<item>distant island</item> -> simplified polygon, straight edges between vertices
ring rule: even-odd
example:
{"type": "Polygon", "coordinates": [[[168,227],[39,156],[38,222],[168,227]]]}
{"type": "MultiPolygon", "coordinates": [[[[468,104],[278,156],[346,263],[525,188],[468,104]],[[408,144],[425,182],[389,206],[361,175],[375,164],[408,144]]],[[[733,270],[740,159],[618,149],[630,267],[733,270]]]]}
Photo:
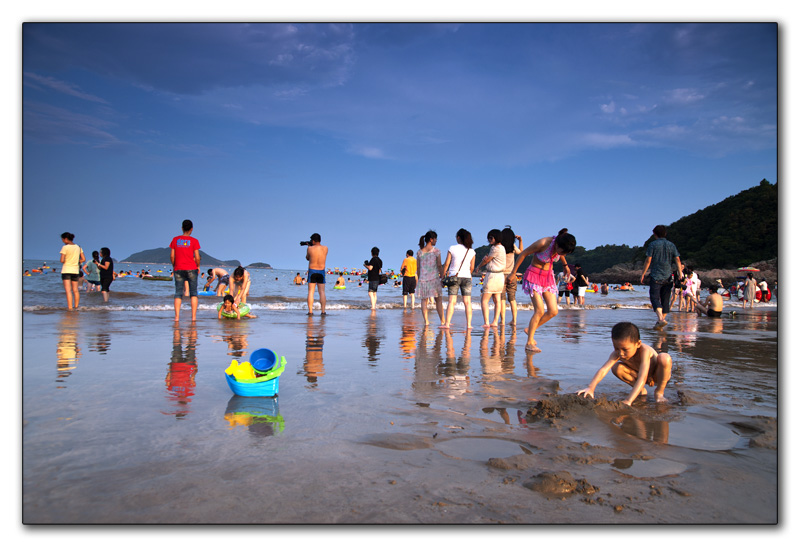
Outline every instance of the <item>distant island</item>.
{"type": "MultiPolygon", "coordinates": [[[[170,248],[166,247],[152,249],[146,250],[133,254],[121,262],[136,263],[170,264],[170,248]]],[[[204,266],[208,265],[228,267],[237,267],[241,264],[239,260],[220,260],[200,250],[201,260],[201,265],[204,266]]]]}
{"type": "Polygon", "coordinates": [[[257,262],[247,265],[249,266],[245,266],[249,268],[264,269],[272,269],[272,267],[270,264],[262,262],[257,262]]]}

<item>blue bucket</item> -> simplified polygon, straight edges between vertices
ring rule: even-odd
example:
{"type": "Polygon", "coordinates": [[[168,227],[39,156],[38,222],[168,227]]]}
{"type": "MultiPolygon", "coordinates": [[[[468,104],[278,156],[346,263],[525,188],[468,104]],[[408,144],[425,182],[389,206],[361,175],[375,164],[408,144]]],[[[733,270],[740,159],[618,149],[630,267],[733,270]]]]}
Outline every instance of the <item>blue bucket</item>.
{"type": "Polygon", "coordinates": [[[256,373],[266,373],[274,367],[277,360],[277,355],[272,350],[265,348],[261,348],[251,353],[249,360],[256,373]]]}

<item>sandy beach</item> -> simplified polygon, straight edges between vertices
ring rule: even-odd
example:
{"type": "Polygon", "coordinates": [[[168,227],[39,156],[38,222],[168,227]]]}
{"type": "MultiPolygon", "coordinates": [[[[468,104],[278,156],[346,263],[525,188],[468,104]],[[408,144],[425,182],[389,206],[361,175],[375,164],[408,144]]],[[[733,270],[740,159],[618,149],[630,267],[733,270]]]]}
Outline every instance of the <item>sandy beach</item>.
{"type": "Polygon", "coordinates": [[[419,309],[350,309],[309,317],[301,311],[260,310],[253,321],[220,321],[205,312],[194,325],[186,319],[175,325],[170,311],[27,311],[23,313],[22,516],[25,524],[97,523],[544,524],[670,523],[687,524],[770,524],[778,521],[777,380],[777,308],[767,306],[716,319],[675,312],[668,328],[657,332],[653,312],[643,309],[566,309],[537,333],[542,354],[526,354],[524,329],[531,312],[521,312],[518,329],[465,331],[462,312],[456,312],[453,329],[424,328],[419,309]],[[631,409],[621,403],[630,389],[610,375],[597,388],[597,401],[576,397],[611,351],[610,326],[625,319],[639,325],[644,342],[674,357],[673,379],[666,390],[668,405],[638,400],[631,409]],[[264,346],[288,359],[277,398],[247,399],[232,395],[222,373],[233,359],[242,360],[264,346]]]}

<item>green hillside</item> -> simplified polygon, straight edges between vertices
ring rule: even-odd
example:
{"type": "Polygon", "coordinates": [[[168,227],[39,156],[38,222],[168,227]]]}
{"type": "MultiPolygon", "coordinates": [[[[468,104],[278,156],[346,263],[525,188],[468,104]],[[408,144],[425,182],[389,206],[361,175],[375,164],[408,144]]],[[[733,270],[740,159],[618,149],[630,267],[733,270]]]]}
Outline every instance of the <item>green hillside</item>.
{"type": "MultiPolygon", "coordinates": [[[[759,261],[778,258],[778,187],[764,179],[758,186],[748,189],[715,204],[684,217],[667,226],[667,238],[676,245],[683,261],[689,266],[705,269],[729,269],[743,266],[759,261]]],[[[569,264],[580,263],[585,273],[599,273],[618,264],[645,260],[646,245],[654,239],[651,235],[642,246],[606,245],[587,250],[580,245],[568,258],[569,264]]],[[[476,258],[479,262],[489,251],[488,245],[476,248],[476,258]]],[[[519,270],[524,271],[531,261],[529,256],[519,270]]]]}
{"type": "MultiPolygon", "coordinates": [[[[682,218],[668,226],[667,238],[676,245],[681,255],[681,260],[694,267],[727,269],[743,266],[759,261],[778,258],[778,186],[764,179],[758,186],[748,189],[693,214],[682,218]]],[[[644,251],[639,254],[644,260],[644,251]]]]}

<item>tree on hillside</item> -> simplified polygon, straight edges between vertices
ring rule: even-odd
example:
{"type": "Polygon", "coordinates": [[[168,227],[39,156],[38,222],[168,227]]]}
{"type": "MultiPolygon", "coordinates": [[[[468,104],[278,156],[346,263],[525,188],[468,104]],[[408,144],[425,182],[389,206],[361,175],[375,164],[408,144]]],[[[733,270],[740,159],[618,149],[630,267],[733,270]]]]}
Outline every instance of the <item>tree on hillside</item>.
{"type": "MultiPolygon", "coordinates": [[[[760,184],[688,216],[682,218],[668,226],[668,239],[676,245],[683,261],[697,268],[732,268],[777,257],[778,249],[778,188],[764,179],[760,184]]],[[[651,236],[638,256],[643,259],[645,246],[655,238],[651,236]]]]}

